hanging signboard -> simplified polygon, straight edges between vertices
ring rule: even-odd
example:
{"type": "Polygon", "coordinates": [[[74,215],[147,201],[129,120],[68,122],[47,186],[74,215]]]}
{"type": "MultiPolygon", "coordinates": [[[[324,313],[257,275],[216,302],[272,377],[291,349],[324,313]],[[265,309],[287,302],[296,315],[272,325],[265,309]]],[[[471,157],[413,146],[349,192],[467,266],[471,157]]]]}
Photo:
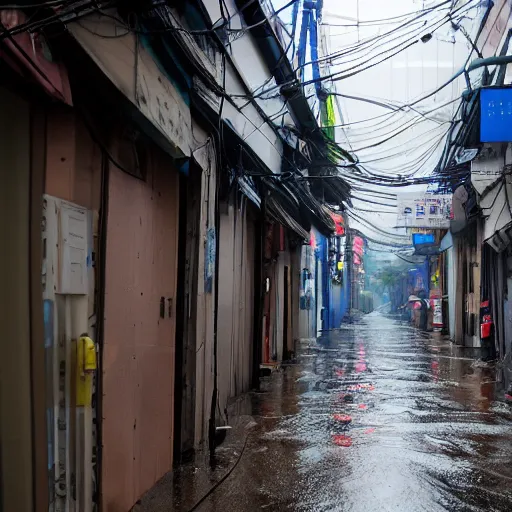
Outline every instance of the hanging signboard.
{"type": "Polygon", "coordinates": [[[512,141],[512,130],[511,126],[512,112],[512,87],[493,87],[491,88],[483,88],[480,93],[480,141],[483,143],[500,143],[512,141]]]}
{"type": "Polygon", "coordinates": [[[309,244],[313,250],[317,251],[317,245],[316,238],[314,230],[311,230],[310,235],[310,240],[309,244]]]}
{"type": "Polygon", "coordinates": [[[429,234],[431,231],[429,229],[425,228],[412,228],[408,229],[408,233],[410,232],[412,235],[417,234],[429,234]]]}
{"type": "Polygon", "coordinates": [[[335,224],[335,235],[338,236],[345,236],[344,219],[342,215],[331,212],[330,211],[330,215],[335,224]]]}
{"type": "MultiPolygon", "coordinates": [[[[433,314],[433,318],[432,325],[435,330],[440,330],[443,326],[442,300],[442,295],[438,287],[438,283],[437,286],[433,280],[432,284],[434,287],[430,292],[430,305],[432,309],[433,314]]],[[[439,272],[440,271],[436,272],[438,279],[439,277],[439,272]]]]}
{"type": "Polygon", "coordinates": [[[406,193],[397,196],[397,206],[398,210],[397,219],[397,227],[421,228],[436,229],[448,229],[450,225],[452,198],[451,194],[417,194],[406,193]]]}
{"type": "Polygon", "coordinates": [[[358,255],[362,256],[364,252],[364,242],[362,238],[358,236],[355,236],[353,240],[353,252],[358,255]]]}
{"type": "Polygon", "coordinates": [[[416,233],[412,235],[413,240],[413,244],[414,246],[419,245],[425,245],[429,244],[431,245],[435,243],[435,237],[433,233],[416,234],[416,233]]]}

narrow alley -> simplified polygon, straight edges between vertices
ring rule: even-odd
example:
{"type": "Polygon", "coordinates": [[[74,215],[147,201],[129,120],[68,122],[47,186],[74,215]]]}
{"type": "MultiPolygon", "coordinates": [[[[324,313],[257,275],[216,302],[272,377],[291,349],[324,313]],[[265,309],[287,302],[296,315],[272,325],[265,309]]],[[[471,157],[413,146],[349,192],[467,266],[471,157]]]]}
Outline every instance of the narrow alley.
{"type": "Polygon", "coordinates": [[[0,212],[2,326],[0,369],[0,512],[353,512],[512,511],[512,0],[31,0],[0,4],[0,212]]]}
{"type": "Polygon", "coordinates": [[[512,507],[512,415],[509,407],[493,400],[500,391],[500,384],[495,382],[495,370],[476,362],[474,354],[443,340],[440,336],[423,334],[404,324],[377,314],[370,314],[358,324],[344,327],[330,336],[328,343],[310,343],[304,346],[298,362],[265,379],[261,393],[254,393],[242,407],[247,416],[241,416],[235,441],[219,448],[217,469],[206,471],[192,464],[184,466],[175,476],[175,496],[170,492],[171,484],[164,479],[135,510],[146,512],[171,509],[167,500],[173,499],[177,511],[253,511],[257,510],[330,511],[510,511],[512,507]],[[236,464],[233,472],[196,508],[192,507],[236,464]]]}

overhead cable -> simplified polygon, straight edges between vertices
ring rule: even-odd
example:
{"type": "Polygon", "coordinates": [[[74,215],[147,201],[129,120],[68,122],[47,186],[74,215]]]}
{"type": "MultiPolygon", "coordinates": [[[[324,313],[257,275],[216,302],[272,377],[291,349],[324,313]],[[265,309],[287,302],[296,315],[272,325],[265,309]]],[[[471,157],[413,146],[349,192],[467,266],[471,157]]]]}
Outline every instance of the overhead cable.
{"type": "MultiPolygon", "coordinates": [[[[365,68],[348,73],[345,72],[360,66],[360,65],[354,67],[347,70],[336,72],[326,76],[323,76],[317,79],[311,79],[304,82],[300,85],[305,86],[313,84],[319,81],[331,80],[332,82],[343,80],[375,66],[399,54],[420,41],[420,38],[409,43],[392,54],[387,56],[381,60],[371,64],[367,64],[365,68]]],[[[282,84],[274,86],[266,90],[254,95],[255,98],[263,95],[284,85],[293,85],[290,83],[286,84],[282,84]]],[[[457,9],[458,10],[462,9],[477,0],[470,0],[466,3],[457,9]]],[[[449,17],[443,21],[439,22],[441,26],[451,21],[449,17]]],[[[475,7],[473,6],[466,10],[470,10],[475,7]]],[[[426,97],[430,97],[434,93],[426,97]]],[[[436,30],[441,27],[437,27],[436,30]]],[[[417,104],[414,103],[410,105],[417,104]]]]}

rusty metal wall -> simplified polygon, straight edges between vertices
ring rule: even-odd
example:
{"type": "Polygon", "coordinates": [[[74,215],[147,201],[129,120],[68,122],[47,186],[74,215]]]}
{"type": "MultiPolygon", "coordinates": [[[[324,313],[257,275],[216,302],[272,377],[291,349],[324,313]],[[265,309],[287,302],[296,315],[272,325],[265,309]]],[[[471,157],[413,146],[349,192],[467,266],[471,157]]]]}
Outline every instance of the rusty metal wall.
{"type": "Polygon", "coordinates": [[[136,179],[114,167],[110,168],[107,232],[105,298],[105,327],[103,353],[102,488],[102,508],[104,512],[124,512],[130,509],[138,498],[172,468],[175,318],[178,223],[178,173],[172,169],[170,160],[153,147],[151,153],[145,181],[136,179]],[[160,317],[160,298],[164,298],[164,318],[160,317]]]}

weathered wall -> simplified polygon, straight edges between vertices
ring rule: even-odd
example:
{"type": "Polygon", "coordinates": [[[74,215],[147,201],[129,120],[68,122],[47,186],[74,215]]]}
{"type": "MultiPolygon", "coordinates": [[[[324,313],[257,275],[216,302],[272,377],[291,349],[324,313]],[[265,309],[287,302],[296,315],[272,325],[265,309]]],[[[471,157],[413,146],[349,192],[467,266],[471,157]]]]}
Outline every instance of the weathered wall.
{"type": "Polygon", "coordinates": [[[196,359],[195,402],[195,444],[197,448],[207,440],[211,406],[211,400],[214,384],[213,361],[214,320],[215,312],[214,306],[215,288],[215,279],[212,275],[211,288],[206,288],[205,283],[205,270],[208,233],[215,230],[216,165],[214,141],[210,138],[208,143],[208,134],[198,126],[193,124],[194,138],[198,145],[198,150],[193,152],[193,157],[201,168],[201,196],[198,240],[197,267],[196,331],[195,348],[196,359]]]}
{"type": "MultiPolygon", "coordinates": [[[[252,148],[273,173],[281,172],[282,154],[282,142],[269,124],[265,122],[258,110],[253,104],[247,102],[243,96],[247,93],[240,80],[239,75],[250,90],[256,90],[264,83],[271,87],[275,81],[262,56],[252,35],[247,31],[230,44],[230,53],[233,65],[227,59],[226,66],[226,91],[233,96],[238,108],[226,101],[223,107],[223,119],[227,120],[244,141],[252,148]]],[[[238,9],[233,0],[228,0],[223,6],[230,19],[230,27],[234,29],[244,27],[245,23],[238,13],[238,9]]],[[[284,105],[281,98],[257,100],[258,107],[269,116],[282,111],[284,105]]],[[[221,18],[220,3],[215,0],[205,0],[204,5],[214,23],[221,18]]],[[[286,122],[292,124],[290,116],[286,113],[286,122]]]]}
{"type": "MultiPolygon", "coordinates": [[[[64,106],[54,105],[48,112],[47,116],[45,193],[56,198],[71,202],[89,210],[89,246],[91,259],[93,250],[99,257],[99,247],[98,218],[101,200],[102,160],[101,149],[92,139],[79,114],[64,106]]],[[[88,329],[89,335],[95,335],[91,324],[95,322],[96,307],[95,300],[95,267],[89,265],[88,317],[91,321],[88,329]]]]}
{"type": "Polygon", "coordinates": [[[254,324],[254,245],[255,229],[250,210],[250,204],[244,196],[237,198],[235,204],[226,205],[227,210],[221,215],[220,234],[218,336],[218,374],[219,406],[222,413],[231,399],[250,389],[251,381],[253,332],[254,324]]]}
{"type": "Polygon", "coordinates": [[[169,159],[153,147],[148,163],[146,181],[138,180],[112,166],[109,176],[105,297],[105,325],[103,355],[103,449],[102,469],[103,487],[102,505],[105,512],[126,512],[136,500],[172,467],[175,318],[178,218],[178,176],[169,159]],[[162,296],[165,302],[164,319],[160,315],[160,303],[162,296]]]}
{"type": "MultiPolygon", "coordinates": [[[[101,150],[92,140],[79,115],[65,106],[55,105],[48,109],[46,123],[46,159],[44,216],[45,220],[43,234],[45,250],[43,261],[45,287],[43,291],[45,313],[46,347],[48,354],[46,361],[46,386],[48,393],[48,407],[56,412],[47,444],[54,446],[53,464],[58,467],[56,479],[62,468],[66,469],[66,488],[70,489],[74,479],[75,493],[68,492],[65,498],[58,498],[53,507],[71,507],[76,505],[86,509],[92,507],[93,489],[92,446],[97,442],[93,431],[91,412],[77,408],[74,393],[76,341],[81,334],[87,332],[96,342],[96,323],[97,317],[95,268],[92,263],[94,252],[99,263],[98,229],[97,220],[100,207],[102,164],[101,150]],[[64,252],[66,246],[61,244],[63,212],[68,206],[73,210],[84,212],[86,239],[84,243],[87,286],[79,290],[62,288],[61,271],[70,262],[68,253],[64,252]],[[58,421],[66,418],[66,431],[59,430],[58,421]],[[63,373],[62,364],[67,369],[63,373]]],[[[74,215],[73,229],[78,229],[74,215]]]]}
{"type": "Polygon", "coordinates": [[[101,150],[93,141],[79,117],[71,110],[65,107],[54,106],[47,115],[47,141],[45,193],[52,196],[69,201],[93,211],[98,211],[100,206],[101,178],[101,150]]]}
{"type": "Polygon", "coordinates": [[[453,246],[446,251],[447,265],[447,269],[448,275],[446,276],[447,286],[447,291],[442,290],[448,295],[449,323],[449,334],[452,341],[455,337],[455,328],[456,314],[455,309],[456,299],[455,301],[456,293],[455,285],[456,287],[456,260],[453,246]]]}
{"type": "Polygon", "coordinates": [[[116,21],[106,16],[94,14],[80,20],[80,23],[72,23],[68,25],[70,32],[98,66],[126,98],[132,102],[154,129],[153,134],[159,141],[161,147],[176,157],[189,156],[192,143],[190,139],[191,116],[190,110],[176,88],[161,70],[151,54],[145,47],[143,39],[131,32],[120,35],[116,21]]]}

